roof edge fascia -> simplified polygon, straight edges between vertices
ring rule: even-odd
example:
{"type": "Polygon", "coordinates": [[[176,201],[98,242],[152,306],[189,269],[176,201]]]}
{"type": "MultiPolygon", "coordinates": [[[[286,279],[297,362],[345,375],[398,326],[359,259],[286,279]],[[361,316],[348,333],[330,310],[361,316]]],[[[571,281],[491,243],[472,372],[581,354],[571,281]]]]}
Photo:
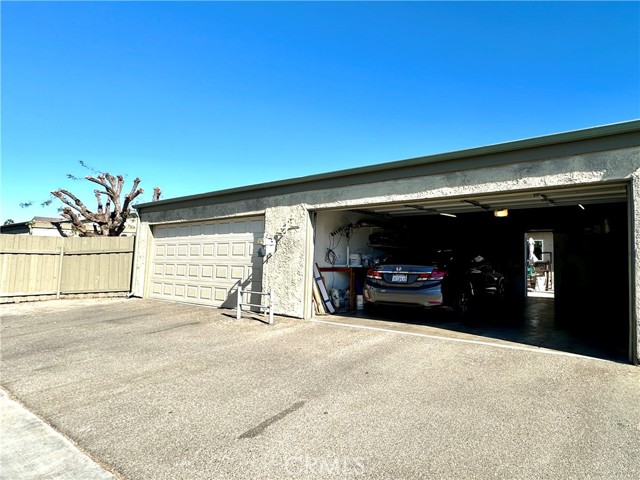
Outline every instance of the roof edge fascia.
{"type": "Polygon", "coordinates": [[[168,205],[255,191],[271,189],[288,186],[300,185],[338,178],[350,177],[421,165],[440,163],[495,154],[580,141],[634,132],[640,132],[640,120],[628,121],[534,137],[449,152],[440,153],[407,159],[393,161],[317,174],[237,187],[209,192],[143,203],[135,206],[137,210],[168,205]]]}

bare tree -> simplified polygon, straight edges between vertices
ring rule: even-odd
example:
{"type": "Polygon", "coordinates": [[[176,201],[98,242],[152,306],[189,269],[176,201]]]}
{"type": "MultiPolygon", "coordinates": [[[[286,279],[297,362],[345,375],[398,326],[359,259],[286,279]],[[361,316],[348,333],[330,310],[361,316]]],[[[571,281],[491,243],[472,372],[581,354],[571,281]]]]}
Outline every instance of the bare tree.
{"type": "MultiPolygon", "coordinates": [[[[114,176],[107,173],[100,173],[95,177],[90,175],[85,178],[103,188],[94,190],[97,203],[97,212],[90,211],[85,204],[70,191],[63,189],[56,190],[50,193],[68,206],[61,210],[61,214],[72,222],[74,228],[79,232],[80,236],[120,236],[126,227],[126,222],[130,214],[131,204],[136,197],[144,192],[143,188],[138,188],[140,178],[135,178],[130,192],[121,200],[122,191],[124,184],[124,177],[120,175],[114,176]],[[92,223],[92,228],[85,223],[83,219],[92,223]]],[[[160,189],[156,186],[158,199],[160,194],[160,189]]]]}

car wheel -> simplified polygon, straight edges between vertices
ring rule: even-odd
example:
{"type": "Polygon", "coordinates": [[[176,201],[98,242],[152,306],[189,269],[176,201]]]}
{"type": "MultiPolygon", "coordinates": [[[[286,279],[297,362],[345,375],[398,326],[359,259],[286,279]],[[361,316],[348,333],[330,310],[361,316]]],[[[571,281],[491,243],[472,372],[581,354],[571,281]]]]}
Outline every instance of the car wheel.
{"type": "Polygon", "coordinates": [[[503,280],[499,280],[496,293],[496,298],[499,300],[505,299],[504,298],[506,294],[506,282],[503,280]]]}

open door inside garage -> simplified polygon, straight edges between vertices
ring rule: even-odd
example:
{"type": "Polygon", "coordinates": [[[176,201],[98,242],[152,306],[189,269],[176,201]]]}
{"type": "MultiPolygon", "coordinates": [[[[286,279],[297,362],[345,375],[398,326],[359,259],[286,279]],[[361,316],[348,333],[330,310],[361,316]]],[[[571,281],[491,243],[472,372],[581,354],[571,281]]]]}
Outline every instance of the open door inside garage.
{"type": "Polygon", "coordinates": [[[561,188],[369,206],[340,210],[314,212],[315,238],[314,258],[338,315],[350,318],[425,325],[443,332],[460,332],[568,352],[627,362],[629,353],[630,322],[629,221],[626,184],[600,184],[561,188]],[[464,288],[471,294],[464,309],[460,304],[464,288]],[[435,284],[441,279],[439,296],[426,286],[435,284]]]}

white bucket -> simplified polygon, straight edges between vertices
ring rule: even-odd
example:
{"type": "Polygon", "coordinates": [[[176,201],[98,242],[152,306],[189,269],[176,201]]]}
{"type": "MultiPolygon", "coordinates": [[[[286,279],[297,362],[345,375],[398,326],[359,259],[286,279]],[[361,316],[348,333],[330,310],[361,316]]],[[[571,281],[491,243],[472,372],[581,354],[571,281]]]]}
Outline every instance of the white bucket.
{"type": "Polygon", "coordinates": [[[364,306],[364,304],[363,295],[357,295],[356,298],[356,306],[357,310],[363,310],[364,306]]]}
{"type": "Polygon", "coordinates": [[[349,257],[349,266],[360,267],[362,264],[362,255],[360,254],[350,254],[349,257]]]}

